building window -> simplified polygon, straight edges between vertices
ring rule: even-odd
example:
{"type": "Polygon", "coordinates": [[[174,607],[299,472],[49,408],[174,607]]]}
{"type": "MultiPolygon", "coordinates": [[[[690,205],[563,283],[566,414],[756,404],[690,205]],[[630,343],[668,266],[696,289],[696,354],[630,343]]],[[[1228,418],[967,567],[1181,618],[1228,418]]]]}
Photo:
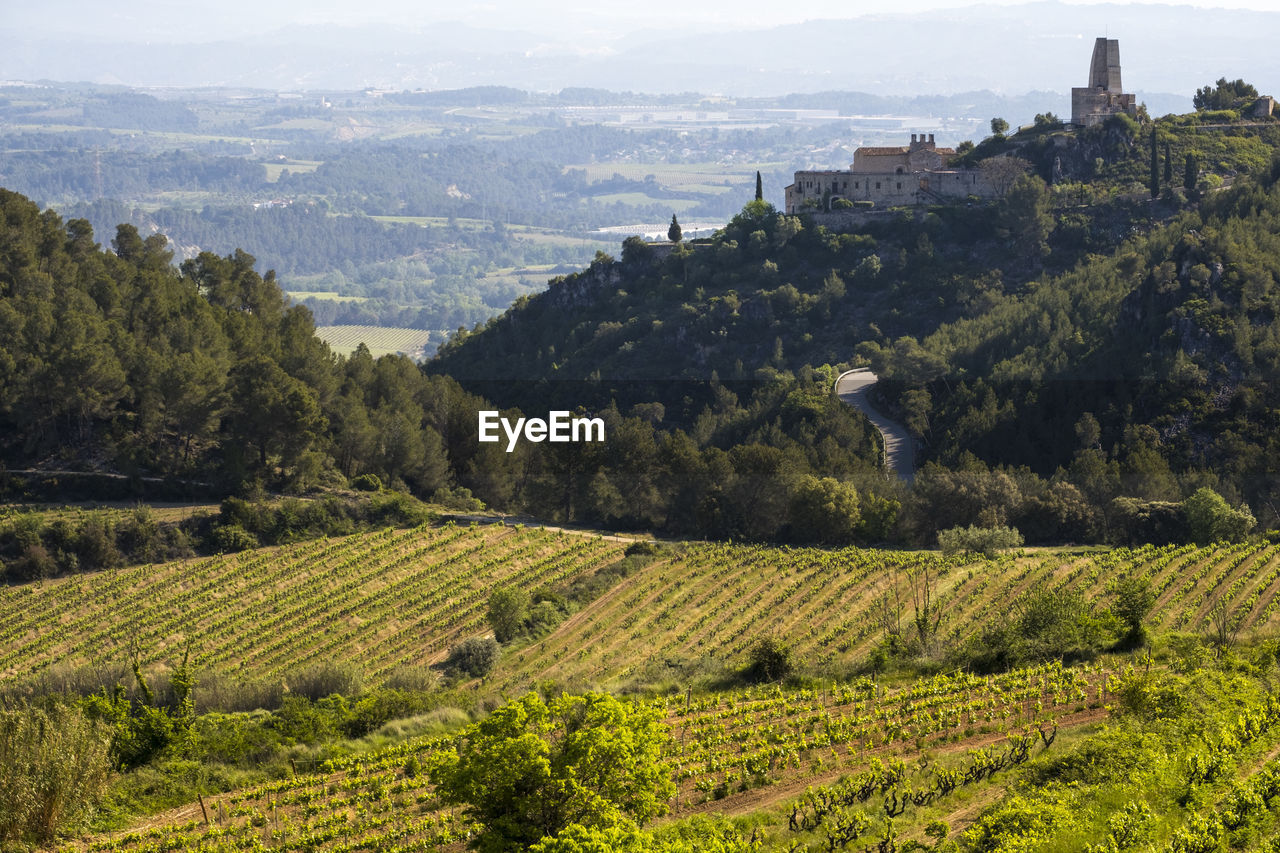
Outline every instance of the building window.
{"type": "Polygon", "coordinates": [[[881,182],[877,181],[876,184],[876,188],[877,190],[881,189],[881,182]]]}
{"type": "Polygon", "coordinates": [[[897,182],[897,189],[900,190],[902,189],[902,182],[897,182]]]}

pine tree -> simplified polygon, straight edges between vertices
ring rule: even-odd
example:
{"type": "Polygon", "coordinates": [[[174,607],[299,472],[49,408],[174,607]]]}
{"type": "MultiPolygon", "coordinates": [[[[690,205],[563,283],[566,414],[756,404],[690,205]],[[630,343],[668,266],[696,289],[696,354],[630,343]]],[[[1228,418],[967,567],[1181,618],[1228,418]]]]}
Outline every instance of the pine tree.
{"type": "Polygon", "coordinates": [[[761,174],[758,170],[756,173],[756,180],[755,201],[763,201],[763,191],[761,174]]]}
{"type": "Polygon", "coordinates": [[[673,243],[679,243],[682,239],[682,229],[678,222],[676,215],[673,213],[670,226],[667,233],[669,241],[673,243]]]}

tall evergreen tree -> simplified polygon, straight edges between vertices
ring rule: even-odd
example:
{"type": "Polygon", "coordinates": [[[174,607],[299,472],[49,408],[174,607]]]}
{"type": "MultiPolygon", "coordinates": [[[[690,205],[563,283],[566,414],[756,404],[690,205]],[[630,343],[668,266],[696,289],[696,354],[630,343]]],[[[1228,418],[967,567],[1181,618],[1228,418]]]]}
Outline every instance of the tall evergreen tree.
{"type": "Polygon", "coordinates": [[[667,234],[670,241],[674,243],[679,243],[682,239],[682,229],[678,222],[676,214],[673,214],[667,234]]]}
{"type": "Polygon", "coordinates": [[[1166,141],[1164,144],[1164,182],[1166,186],[1172,186],[1173,178],[1173,172],[1171,151],[1170,144],[1166,141]]]}
{"type": "Polygon", "coordinates": [[[1193,152],[1188,152],[1185,157],[1184,174],[1184,186],[1189,193],[1194,193],[1196,189],[1198,182],[1199,165],[1197,155],[1193,152]]]}
{"type": "Polygon", "coordinates": [[[762,179],[760,171],[757,170],[756,175],[756,180],[755,201],[763,201],[763,194],[762,179]]]}
{"type": "Polygon", "coordinates": [[[1155,129],[1153,127],[1151,139],[1150,192],[1153,199],[1159,197],[1160,187],[1160,175],[1158,149],[1155,129]]]}

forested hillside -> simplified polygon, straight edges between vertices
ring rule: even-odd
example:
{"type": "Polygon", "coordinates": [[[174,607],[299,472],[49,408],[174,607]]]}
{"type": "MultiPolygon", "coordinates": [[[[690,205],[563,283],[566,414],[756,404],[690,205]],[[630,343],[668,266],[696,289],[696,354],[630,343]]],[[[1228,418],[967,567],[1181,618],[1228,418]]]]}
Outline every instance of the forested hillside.
{"type": "Polygon", "coordinates": [[[971,453],[993,464],[1025,465],[1047,477],[1060,467],[1097,503],[1125,494],[1152,500],[1177,500],[1189,484],[1212,486],[1234,500],[1246,499],[1273,520],[1276,491],[1274,382],[1280,369],[1277,312],[1280,302],[1280,245],[1276,237],[1280,203],[1280,168],[1215,194],[1161,226],[1122,242],[1108,257],[1095,257],[1064,274],[1039,278],[1020,294],[993,298],[986,313],[948,323],[932,334],[861,349],[892,380],[886,392],[938,461],[952,466],[971,453]]]}
{"type": "Polygon", "coordinates": [[[761,201],[750,203],[714,239],[659,249],[628,240],[618,260],[600,255],[588,271],[553,281],[547,293],[519,299],[509,312],[469,335],[456,335],[429,366],[507,406],[613,397],[631,405],[659,401],[673,424],[688,428],[688,380],[712,375],[724,383],[777,381],[819,364],[870,363],[884,379],[874,393],[917,436],[925,463],[897,533],[926,540],[952,524],[1013,524],[1039,541],[1169,537],[1167,523],[1151,520],[1200,489],[1215,490],[1234,506],[1244,500],[1266,527],[1275,525],[1271,394],[1261,383],[1274,375],[1277,188],[1272,124],[1198,132],[1204,113],[1141,126],[1125,117],[1072,136],[1050,117],[1015,137],[993,136],[967,154],[979,165],[1022,162],[1003,197],[992,202],[872,216],[848,233],[832,233],[817,215],[786,216],[761,201]],[[1152,187],[1134,183],[1151,145],[1161,164],[1152,187]],[[1226,172],[1235,185],[1219,190],[1226,172]]]}
{"type": "MultiPolygon", "coordinates": [[[[9,494],[30,497],[26,469],[90,471],[129,475],[108,482],[117,498],[146,492],[146,476],[168,478],[183,494],[219,495],[339,487],[362,475],[440,500],[470,507],[473,495],[494,509],[719,536],[827,538],[828,532],[808,512],[792,534],[792,507],[831,491],[856,501],[856,493],[831,478],[874,477],[875,444],[866,423],[830,396],[831,370],[807,371],[796,379],[737,388],[701,382],[679,413],[685,432],[666,429],[662,406],[616,406],[599,395],[591,409],[607,422],[606,442],[582,446],[520,444],[514,452],[478,441],[477,412],[494,407],[447,377],[427,375],[403,356],[373,359],[361,348],[348,358],[335,357],[316,337],[308,309],[287,306],[272,274],[258,275],[252,256],[203,254],[175,269],[163,235],[142,239],[131,225],[118,228],[111,251],[101,250],[84,220],[63,221],[13,193],[2,193],[4,255],[0,259],[0,436],[9,494]]],[[[846,516],[836,539],[883,539],[893,528],[897,504],[887,497],[870,501],[866,513],[846,516]]],[[[77,486],[68,481],[61,496],[76,497],[77,486]]]]}
{"type": "Polygon", "coordinates": [[[224,493],[258,486],[303,488],[332,481],[335,474],[373,473],[390,480],[402,479],[428,494],[447,482],[440,428],[427,426],[423,407],[462,394],[452,382],[424,377],[407,359],[334,358],[314,334],[312,319],[306,308],[288,306],[272,275],[260,276],[250,255],[239,251],[225,258],[206,253],[176,269],[162,234],[142,239],[133,226],[121,225],[108,252],[100,248],[85,220],[64,221],[12,192],[0,193],[3,250],[0,267],[0,445],[8,469],[47,467],[184,478],[204,492],[224,493]]]}

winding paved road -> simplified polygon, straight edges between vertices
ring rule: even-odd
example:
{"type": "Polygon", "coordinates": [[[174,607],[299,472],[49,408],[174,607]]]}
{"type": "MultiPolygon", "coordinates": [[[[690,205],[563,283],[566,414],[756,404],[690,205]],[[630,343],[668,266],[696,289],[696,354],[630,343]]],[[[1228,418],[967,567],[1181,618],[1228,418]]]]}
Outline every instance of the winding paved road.
{"type": "Polygon", "coordinates": [[[868,397],[869,390],[879,378],[866,367],[845,372],[838,377],[835,384],[835,393],[840,400],[856,408],[867,416],[882,435],[885,449],[885,467],[910,484],[914,476],[914,448],[912,440],[903,425],[886,417],[873,407],[868,397]]]}

